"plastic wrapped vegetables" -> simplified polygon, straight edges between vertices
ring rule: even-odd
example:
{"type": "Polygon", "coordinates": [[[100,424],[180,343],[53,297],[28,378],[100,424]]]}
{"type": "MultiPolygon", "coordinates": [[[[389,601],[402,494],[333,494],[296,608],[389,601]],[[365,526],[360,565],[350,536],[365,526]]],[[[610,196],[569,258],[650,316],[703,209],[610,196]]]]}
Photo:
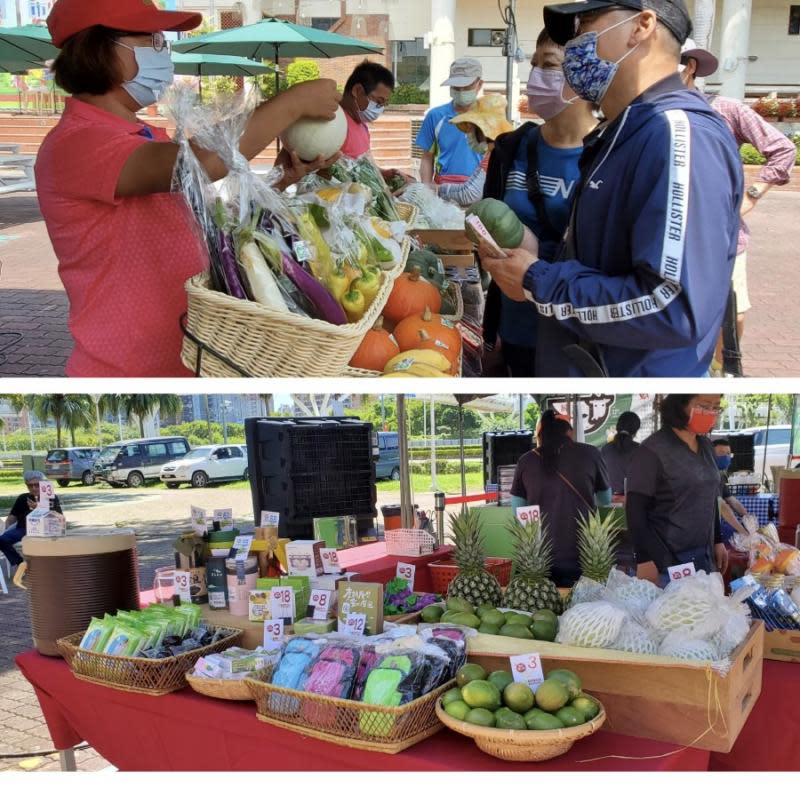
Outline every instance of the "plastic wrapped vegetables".
{"type": "Polygon", "coordinates": [[[353,181],[366,186],[371,190],[375,200],[374,208],[376,215],[388,221],[396,221],[400,220],[390,192],[382,176],[380,171],[368,156],[363,156],[357,160],[341,159],[331,168],[331,172],[340,181],[353,181]]]}
{"type": "Polygon", "coordinates": [[[413,593],[409,587],[408,580],[397,577],[386,584],[384,594],[384,615],[391,615],[405,614],[418,611],[441,600],[439,595],[431,593],[413,593]]]}

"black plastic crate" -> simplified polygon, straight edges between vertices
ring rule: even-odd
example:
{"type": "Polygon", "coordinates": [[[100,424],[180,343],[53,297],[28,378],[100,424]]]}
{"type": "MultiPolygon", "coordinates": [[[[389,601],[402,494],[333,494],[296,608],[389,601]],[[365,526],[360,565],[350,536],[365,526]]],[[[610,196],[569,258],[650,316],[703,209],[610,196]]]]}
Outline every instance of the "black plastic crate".
{"type": "Polygon", "coordinates": [[[514,430],[516,431],[493,432],[487,432],[482,435],[484,488],[491,484],[498,484],[497,468],[504,465],[515,465],[522,456],[533,448],[533,433],[529,430],[514,430]]]}

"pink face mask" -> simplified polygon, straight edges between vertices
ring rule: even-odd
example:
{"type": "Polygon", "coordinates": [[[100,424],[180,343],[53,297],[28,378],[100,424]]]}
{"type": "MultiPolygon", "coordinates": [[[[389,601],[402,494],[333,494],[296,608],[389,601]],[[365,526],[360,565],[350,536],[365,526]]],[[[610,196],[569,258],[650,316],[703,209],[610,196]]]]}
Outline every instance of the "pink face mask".
{"type": "Polygon", "coordinates": [[[571,102],[562,99],[562,92],[565,82],[565,78],[562,69],[542,69],[534,66],[531,70],[526,89],[530,111],[538,115],[546,121],[554,117],[569,106],[571,102]]]}

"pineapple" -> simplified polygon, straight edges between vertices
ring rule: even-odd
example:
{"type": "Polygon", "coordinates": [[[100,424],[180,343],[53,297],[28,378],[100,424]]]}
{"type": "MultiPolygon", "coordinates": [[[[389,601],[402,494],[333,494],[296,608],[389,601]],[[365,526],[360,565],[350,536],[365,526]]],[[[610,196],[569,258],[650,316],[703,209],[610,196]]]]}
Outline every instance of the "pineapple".
{"type": "Polygon", "coordinates": [[[486,550],[479,517],[476,511],[465,509],[461,514],[450,516],[450,526],[455,547],[454,558],[459,568],[459,574],[450,582],[446,595],[464,599],[473,605],[488,604],[495,606],[501,603],[502,591],[496,578],[485,570],[484,565],[486,550]]]}
{"type": "Polygon", "coordinates": [[[505,605],[513,609],[532,612],[542,609],[549,609],[559,615],[561,608],[561,599],[556,585],[548,578],[552,562],[552,544],[547,536],[544,524],[524,526],[514,517],[509,522],[508,528],[514,545],[515,552],[513,577],[505,592],[505,605]]]}
{"type": "Polygon", "coordinates": [[[616,563],[616,551],[621,529],[621,522],[616,512],[611,510],[604,518],[597,509],[589,513],[588,517],[578,516],[578,547],[579,559],[582,575],[602,584],[606,583],[609,575],[616,563]]]}

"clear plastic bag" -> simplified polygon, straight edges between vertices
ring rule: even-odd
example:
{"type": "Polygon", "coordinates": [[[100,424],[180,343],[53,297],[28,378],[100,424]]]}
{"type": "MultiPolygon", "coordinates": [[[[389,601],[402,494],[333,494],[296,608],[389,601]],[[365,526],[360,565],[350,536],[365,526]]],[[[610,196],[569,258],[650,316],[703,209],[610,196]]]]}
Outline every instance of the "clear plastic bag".
{"type": "Polygon", "coordinates": [[[403,201],[416,206],[418,210],[418,217],[413,227],[421,229],[450,229],[463,230],[465,225],[465,212],[454,204],[441,199],[429,186],[421,183],[411,183],[403,193],[403,201]]]}
{"type": "Polygon", "coordinates": [[[604,585],[596,581],[585,576],[581,576],[573,587],[570,596],[570,606],[582,603],[592,602],[602,600],[605,589],[604,585]]]}
{"type": "Polygon", "coordinates": [[[662,590],[652,582],[630,576],[617,569],[612,569],[607,580],[603,596],[604,600],[617,604],[622,607],[631,615],[643,623],[645,613],[649,606],[661,596],[662,590]]]}

